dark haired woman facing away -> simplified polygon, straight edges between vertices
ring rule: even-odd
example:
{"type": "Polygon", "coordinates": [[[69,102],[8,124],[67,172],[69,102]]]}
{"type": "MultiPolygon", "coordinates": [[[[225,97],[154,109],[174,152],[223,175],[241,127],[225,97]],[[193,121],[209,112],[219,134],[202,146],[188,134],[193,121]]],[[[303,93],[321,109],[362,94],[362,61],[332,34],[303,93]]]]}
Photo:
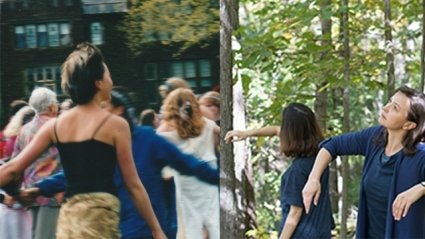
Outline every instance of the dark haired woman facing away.
{"type": "Polygon", "coordinates": [[[324,193],[320,195],[323,204],[313,209],[310,214],[305,214],[303,205],[303,201],[301,192],[315,161],[318,150],[318,145],[323,139],[322,133],[319,127],[313,111],[305,105],[298,103],[292,103],[283,109],[281,126],[271,126],[243,131],[235,130],[226,133],[225,139],[226,143],[240,141],[253,136],[280,136],[281,152],[288,157],[292,158],[292,163],[281,177],[281,198],[282,218],[279,229],[280,239],[289,238],[331,238],[331,230],[334,226],[328,190],[328,185],[329,171],[327,167],[320,179],[321,185],[321,189],[324,193]]]}
{"type": "Polygon", "coordinates": [[[58,221],[57,238],[119,238],[119,202],[113,180],[115,165],[118,164],[129,192],[139,212],[151,229],[154,238],[166,238],[157,220],[146,192],[136,172],[131,149],[131,136],[129,126],[125,119],[107,112],[101,108],[101,101],[109,100],[113,84],[108,68],[99,49],[87,42],[79,45],[68,57],[63,65],[62,74],[62,88],[70,97],[76,106],[56,119],[48,122],[38,131],[33,140],[21,153],[8,163],[0,167],[0,187],[13,180],[46,148],[52,143],[56,145],[59,150],[68,185],[66,189],[68,201],[61,208],[58,221]]]}
{"type": "Polygon", "coordinates": [[[303,204],[301,191],[313,166],[318,149],[318,146],[323,137],[314,114],[310,108],[300,103],[292,103],[283,109],[282,116],[282,121],[280,129],[280,143],[282,153],[289,157],[293,158],[292,163],[283,175],[281,181],[281,197],[282,217],[280,231],[280,239],[287,238],[331,238],[331,230],[334,226],[328,190],[328,181],[329,173],[327,168],[320,179],[322,187],[323,193],[321,197],[323,204],[313,209],[310,214],[305,214],[303,204]]]}

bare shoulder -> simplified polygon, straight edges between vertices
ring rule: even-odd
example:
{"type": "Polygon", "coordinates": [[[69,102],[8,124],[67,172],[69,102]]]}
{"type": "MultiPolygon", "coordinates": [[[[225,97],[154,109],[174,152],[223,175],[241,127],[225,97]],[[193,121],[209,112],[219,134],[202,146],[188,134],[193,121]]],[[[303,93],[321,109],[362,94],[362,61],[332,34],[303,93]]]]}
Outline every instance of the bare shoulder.
{"type": "Polygon", "coordinates": [[[127,121],[122,117],[115,115],[112,114],[109,118],[108,121],[109,126],[113,128],[114,129],[130,128],[129,127],[129,125],[127,121]]]}

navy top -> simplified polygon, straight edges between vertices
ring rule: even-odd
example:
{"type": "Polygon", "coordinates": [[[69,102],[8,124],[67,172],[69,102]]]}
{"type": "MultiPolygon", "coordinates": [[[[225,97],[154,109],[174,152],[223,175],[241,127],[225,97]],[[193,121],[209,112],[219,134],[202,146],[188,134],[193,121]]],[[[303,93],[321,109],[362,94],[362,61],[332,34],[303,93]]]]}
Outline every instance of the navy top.
{"type": "MultiPolygon", "coordinates": [[[[392,204],[397,195],[425,180],[425,145],[421,143],[416,145],[417,152],[412,155],[407,155],[402,151],[392,156],[395,161],[394,170],[389,189],[388,201],[386,219],[385,238],[425,238],[425,197],[422,197],[411,205],[407,215],[399,221],[395,221],[392,215],[392,204]]],[[[368,221],[367,200],[365,194],[365,177],[371,169],[376,155],[383,150],[384,146],[375,143],[376,138],[380,136],[382,132],[386,129],[381,126],[375,126],[357,132],[353,132],[330,138],[321,143],[321,147],[326,148],[334,159],[338,155],[365,155],[365,162],[363,168],[360,191],[359,208],[357,221],[356,234],[356,238],[367,238],[368,227],[372,226],[368,221]]]]}
{"type": "MultiPolygon", "coordinates": [[[[305,210],[303,209],[303,213],[297,226],[291,238],[331,238],[331,229],[335,227],[332,215],[328,186],[329,170],[327,167],[320,179],[321,185],[320,203],[316,206],[312,205],[309,214],[305,214],[305,210]]],[[[282,176],[281,183],[281,197],[282,219],[280,225],[279,235],[280,234],[289,212],[291,204],[292,205],[304,208],[303,205],[302,190],[312,169],[315,160],[315,156],[311,157],[305,158],[296,158],[290,166],[282,176]]]]}
{"type": "Polygon", "coordinates": [[[101,127],[111,115],[107,115],[94,132],[92,138],[90,139],[78,142],[60,142],[56,130],[56,122],[54,127],[55,135],[57,140],[56,147],[58,148],[60,155],[61,163],[63,167],[67,183],[66,192],[66,196],[69,197],[81,193],[104,192],[116,195],[116,191],[113,179],[117,160],[116,151],[114,146],[95,139],[96,134],[101,127]]]}
{"type": "Polygon", "coordinates": [[[368,227],[368,237],[373,238],[384,238],[385,234],[386,217],[387,215],[388,197],[395,164],[395,157],[389,157],[384,154],[384,149],[382,148],[375,156],[371,163],[371,167],[364,176],[364,182],[363,186],[367,203],[367,212],[369,224],[374,226],[368,227]]]}
{"type": "MultiPolygon", "coordinates": [[[[219,182],[219,176],[218,169],[211,168],[207,162],[201,161],[188,154],[183,154],[176,146],[157,134],[151,127],[139,127],[134,129],[132,137],[133,141],[132,147],[135,163],[139,176],[145,187],[148,194],[154,210],[160,224],[169,239],[175,238],[176,222],[176,215],[174,186],[170,184],[169,180],[164,180],[161,175],[161,171],[164,166],[170,166],[185,175],[193,175],[208,183],[217,185],[219,182]]],[[[124,186],[124,182],[118,169],[115,180],[118,190],[118,196],[121,201],[121,222],[120,224],[122,239],[151,236],[151,230],[137,211],[135,206],[124,186]]]]}

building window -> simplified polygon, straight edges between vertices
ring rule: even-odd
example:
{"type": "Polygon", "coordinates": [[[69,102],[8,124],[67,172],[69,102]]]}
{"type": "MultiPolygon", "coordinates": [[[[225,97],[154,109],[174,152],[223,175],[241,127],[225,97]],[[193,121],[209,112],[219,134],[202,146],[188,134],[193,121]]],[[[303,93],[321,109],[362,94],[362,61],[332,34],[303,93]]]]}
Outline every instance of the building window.
{"type": "Polygon", "coordinates": [[[60,44],[63,46],[69,45],[71,43],[70,34],[70,25],[67,23],[61,23],[60,26],[60,44]]]}
{"type": "Polygon", "coordinates": [[[17,48],[24,48],[26,47],[25,30],[23,26],[18,26],[16,27],[15,28],[15,37],[16,43],[15,41],[16,47],[17,48]]]}
{"type": "Polygon", "coordinates": [[[212,86],[211,78],[210,65],[210,60],[199,60],[197,61],[184,61],[174,62],[170,63],[170,72],[168,77],[175,76],[181,77],[185,79],[191,87],[193,89],[197,92],[202,92],[206,88],[212,86]]]}
{"type": "Polygon", "coordinates": [[[45,25],[38,25],[37,28],[37,38],[38,46],[41,47],[47,47],[48,45],[48,41],[47,26],[45,25]]]}
{"type": "Polygon", "coordinates": [[[36,48],[37,44],[36,37],[36,26],[34,25],[29,25],[25,26],[26,43],[26,47],[29,48],[36,48]]]}
{"type": "Polygon", "coordinates": [[[60,78],[61,80],[60,71],[60,64],[55,66],[49,66],[41,67],[29,68],[24,71],[26,78],[27,86],[30,88],[25,91],[30,93],[35,87],[47,87],[57,93],[55,94],[61,95],[62,93],[60,86],[60,78]]]}
{"type": "Polygon", "coordinates": [[[148,105],[154,108],[158,106],[158,102],[160,102],[159,95],[157,90],[150,90],[152,89],[156,89],[170,77],[177,76],[186,80],[195,93],[203,93],[212,89],[214,83],[211,72],[211,61],[206,59],[202,59],[200,60],[188,60],[168,62],[148,63],[144,64],[144,77],[147,91],[144,93],[149,100],[148,105]]]}
{"type": "Polygon", "coordinates": [[[49,42],[49,46],[54,47],[59,46],[59,28],[57,23],[50,23],[49,25],[48,23],[48,28],[49,42]]]}
{"type": "Polygon", "coordinates": [[[70,29],[70,23],[49,23],[47,24],[28,25],[22,26],[15,26],[15,40],[16,48],[22,49],[23,48],[41,48],[50,47],[67,46],[71,44],[70,29]]]}
{"type": "Polygon", "coordinates": [[[103,44],[103,29],[101,23],[97,22],[93,22],[91,25],[91,42],[96,45],[100,45],[103,44]]]}
{"type": "Polygon", "coordinates": [[[200,60],[199,63],[199,69],[200,81],[200,85],[202,88],[205,87],[211,87],[212,85],[211,72],[211,68],[210,61],[206,60],[200,60]]]}

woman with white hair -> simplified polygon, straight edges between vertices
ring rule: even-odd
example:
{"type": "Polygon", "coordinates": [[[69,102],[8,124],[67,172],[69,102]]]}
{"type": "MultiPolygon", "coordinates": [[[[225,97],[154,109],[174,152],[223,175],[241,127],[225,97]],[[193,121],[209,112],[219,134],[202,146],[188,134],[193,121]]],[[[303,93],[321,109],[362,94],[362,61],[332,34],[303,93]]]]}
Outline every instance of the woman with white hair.
{"type": "MultiPolygon", "coordinates": [[[[35,112],[35,118],[22,128],[19,134],[13,151],[12,158],[19,154],[33,139],[35,135],[46,122],[51,119],[57,117],[59,108],[56,93],[45,87],[40,87],[33,90],[29,100],[29,105],[35,112]]],[[[34,239],[46,239],[55,238],[56,230],[56,224],[62,199],[62,194],[58,194],[57,197],[50,198],[38,197],[35,202],[30,208],[33,219],[32,230],[34,239]]],[[[57,172],[61,169],[58,149],[54,146],[50,146],[24,171],[23,188],[33,187],[34,183],[57,172]]]]}

